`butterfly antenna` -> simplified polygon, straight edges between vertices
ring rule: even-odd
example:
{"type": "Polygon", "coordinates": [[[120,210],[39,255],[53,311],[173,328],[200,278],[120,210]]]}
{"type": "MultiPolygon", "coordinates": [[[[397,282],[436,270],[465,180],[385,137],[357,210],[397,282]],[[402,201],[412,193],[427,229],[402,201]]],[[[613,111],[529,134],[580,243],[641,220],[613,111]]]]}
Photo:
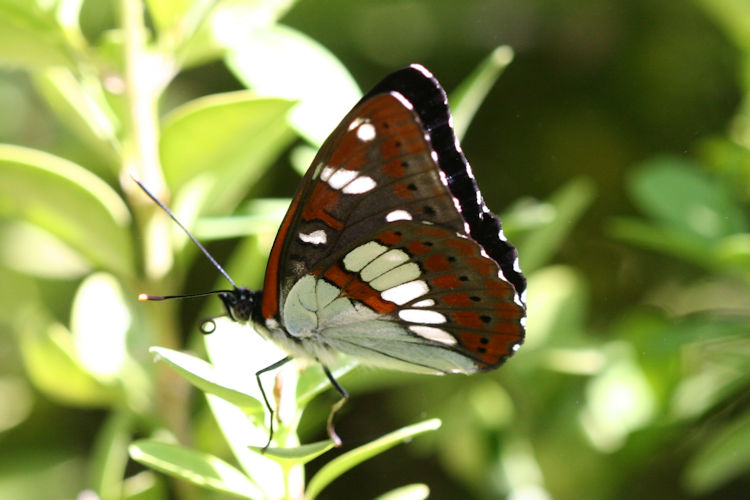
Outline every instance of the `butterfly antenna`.
{"type": "MultiPolygon", "coordinates": [[[[228,274],[206,249],[176,217],[170,209],[164,204],[153,194],[149,190],[144,184],[137,179],[134,175],[130,174],[130,176],[133,180],[145,193],[151,199],[180,227],[191,240],[201,251],[215,267],[227,280],[234,288],[238,288],[235,283],[228,274]]],[[[168,296],[163,297],[155,296],[148,296],[141,294],[144,298],[139,297],[139,300],[163,300],[169,298],[176,298],[168,296]]],[[[218,293],[217,291],[204,294],[197,294],[193,296],[207,295],[211,293],[218,293]]]]}

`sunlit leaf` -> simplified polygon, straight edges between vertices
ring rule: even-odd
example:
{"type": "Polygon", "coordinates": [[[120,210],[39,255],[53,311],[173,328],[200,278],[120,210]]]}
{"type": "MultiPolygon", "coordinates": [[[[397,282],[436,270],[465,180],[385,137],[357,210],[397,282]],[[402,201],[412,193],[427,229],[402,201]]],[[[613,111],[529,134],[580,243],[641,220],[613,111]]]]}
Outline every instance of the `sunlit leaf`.
{"type": "Polygon", "coordinates": [[[229,464],[215,456],[186,448],[181,446],[148,440],[140,440],[133,443],[129,448],[130,456],[138,462],[165,473],[191,482],[204,487],[236,495],[245,498],[264,498],[262,491],[246,476],[229,464]]]}
{"type": "Polygon", "coordinates": [[[132,415],[125,411],[116,411],[108,415],[96,436],[93,452],[89,464],[90,478],[101,498],[115,498],[119,496],[123,487],[123,479],[128,462],[128,446],[132,439],[133,423],[132,415]]]}
{"type": "Polygon", "coordinates": [[[750,467],[750,415],[746,412],[727,425],[715,430],[714,434],[705,443],[692,459],[685,472],[684,483],[694,495],[704,495],[718,488],[725,483],[741,474],[746,474],[750,467]]]}
{"type": "Polygon", "coordinates": [[[219,0],[147,0],[146,4],[157,28],[161,31],[165,31],[178,25],[180,29],[179,36],[186,38],[195,30],[207,13],[219,0]]]}
{"type": "Polygon", "coordinates": [[[216,395],[243,409],[246,413],[262,414],[263,408],[260,402],[254,397],[236,388],[231,387],[218,375],[210,364],[205,361],[191,355],[161,347],[153,347],[149,350],[155,355],[156,359],[168,364],[184,377],[192,384],[205,392],[216,395]]]}
{"type": "Polygon", "coordinates": [[[206,207],[203,213],[223,213],[235,207],[246,194],[249,188],[263,173],[294,137],[286,122],[285,116],[293,104],[286,100],[271,98],[259,98],[253,93],[241,91],[197,99],[175,110],[166,118],[161,135],[160,156],[167,182],[173,190],[178,190],[187,183],[193,181],[201,183],[201,199],[192,201],[206,207]]]}
{"type": "Polygon", "coordinates": [[[63,30],[59,27],[52,12],[42,10],[37,2],[18,0],[1,0],[0,5],[0,64],[14,66],[23,66],[29,69],[38,69],[49,66],[68,65],[72,67],[73,62],[68,50],[63,30]]]}
{"type": "Polygon", "coordinates": [[[375,500],[424,500],[428,498],[430,493],[429,487],[425,484],[415,483],[392,490],[375,498],[375,500]]]}
{"type": "Polygon", "coordinates": [[[658,157],[643,164],[630,175],[628,186],[632,198],[645,213],[667,227],[703,238],[711,239],[743,230],[745,225],[742,215],[732,201],[727,190],[717,181],[711,178],[696,165],[682,158],[670,157],[658,157]]]}
{"type": "Polygon", "coordinates": [[[104,381],[114,382],[126,365],[127,355],[127,335],[132,323],[132,315],[124,297],[123,291],[117,279],[110,274],[98,273],[88,277],[83,281],[76,294],[71,312],[71,329],[74,336],[78,360],[89,373],[104,381]]]}
{"type": "Polygon", "coordinates": [[[554,253],[558,251],[563,242],[592,201],[595,193],[595,187],[589,179],[579,178],[570,181],[551,196],[546,203],[549,216],[546,224],[540,225],[527,235],[518,245],[518,251],[524,271],[530,272],[540,267],[550,259],[554,253]]]}
{"type": "Polygon", "coordinates": [[[71,69],[56,67],[34,74],[33,81],[37,89],[58,118],[62,121],[86,143],[101,152],[109,162],[111,175],[116,167],[117,135],[120,128],[119,120],[104,97],[104,92],[99,81],[88,75],[77,78],[71,69]]]}
{"type": "MultiPolygon", "coordinates": [[[[300,377],[297,387],[297,399],[298,403],[301,407],[305,407],[315,396],[324,391],[331,388],[331,384],[324,372],[322,368],[319,364],[314,364],[305,368],[300,377]]],[[[356,361],[349,360],[332,369],[331,373],[337,381],[359,365],[356,361]]]]}
{"type": "Polygon", "coordinates": [[[709,268],[715,267],[717,263],[715,258],[713,245],[707,239],[671,226],[657,226],[639,219],[622,217],[613,219],[610,223],[610,232],[612,236],[639,246],[657,251],[709,268]]]}
{"type": "Polygon", "coordinates": [[[117,391],[102,384],[82,367],[76,356],[72,336],[62,325],[52,324],[44,331],[22,331],[20,347],[27,373],[36,387],[53,399],[67,404],[86,407],[96,407],[109,405],[117,400],[117,391]]]}
{"type": "Polygon", "coordinates": [[[390,433],[367,444],[354,449],[335,458],[322,467],[314,477],[309,482],[305,496],[306,500],[314,499],[326,486],[352,468],[361,463],[379,454],[396,445],[422,433],[435,430],[440,427],[441,423],[439,419],[432,419],[411,425],[390,433]]]}
{"type": "Polygon", "coordinates": [[[131,276],[133,263],[133,251],[129,229],[130,217],[127,207],[115,191],[97,177],[81,167],[65,160],[36,150],[9,145],[0,145],[0,171],[3,181],[0,185],[0,194],[3,200],[0,209],[5,215],[22,219],[37,225],[57,237],[93,262],[117,274],[131,276]]]}
{"type": "Polygon", "coordinates": [[[276,25],[252,29],[236,26],[233,32],[229,27],[216,27],[221,31],[216,34],[229,48],[226,60],[228,66],[243,83],[260,94],[301,101],[293,110],[290,120],[296,131],[313,144],[320,145],[361,96],[359,88],[345,67],[324,47],[307,36],[289,27],[276,25]]]}
{"type": "Polygon", "coordinates": [[[550,342],[554,345],[567,342],[584,331],[585,327],[587,289],[583,279],[573,268],[562,266],[548,266],[534,273],[529,276],[529,290],[528,301],[529,309],[536,312],[528,318],[526,344],[524,350],[550,346],[550,342]]]}
{"type": "Polygon", "coordinates": [[[513,50],[508,46],[499,46],[489,56],[485,58],[469,76],[465,78],[461,85],[450,94],[451,113],[454,119],[454,131],[459,140],[463,138],[474,116],[492,87],[505,69],[513,60],[513,50]]]}
{"type": "Polygon", "coordinates": [[[3,225],[0,235],[0,258],[8,267],[33,276],[56,279],[72,279],[79,278],[89,273],[91,269],[91,264],[77,252],[54,236],[37,226],[20,221],[11,221],[3,225]]]}
{"type": "MultiPolygon", "coordinates": [[[[335,442],[328,440],[319,442],[302,445],[296,447],[280,448],[270,447],[264,451],[265,455],[280,462],[285,462],[291,464],[305,464],[321,455],[327,451],[335,447],[335,442]]],[[[255,447],[256,451],[261,452],[263,447],[255,447]]]]}

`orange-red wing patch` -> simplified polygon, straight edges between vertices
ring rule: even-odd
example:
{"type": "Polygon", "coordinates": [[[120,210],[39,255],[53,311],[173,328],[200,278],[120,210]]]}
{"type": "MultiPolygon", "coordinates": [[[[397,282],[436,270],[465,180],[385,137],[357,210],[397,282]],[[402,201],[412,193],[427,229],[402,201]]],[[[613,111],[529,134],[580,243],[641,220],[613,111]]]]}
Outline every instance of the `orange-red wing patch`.
{"type": "Polygon", "coordinates": [[[302,218],[307,221],[319,220],[335,230],[339,230],[343,229],[343,223],[329,214],[331,213],[339,202],[341,194],[337,191],[333,189],[327,184],[323,182],[317,182],[302,211],[302,218]]]}

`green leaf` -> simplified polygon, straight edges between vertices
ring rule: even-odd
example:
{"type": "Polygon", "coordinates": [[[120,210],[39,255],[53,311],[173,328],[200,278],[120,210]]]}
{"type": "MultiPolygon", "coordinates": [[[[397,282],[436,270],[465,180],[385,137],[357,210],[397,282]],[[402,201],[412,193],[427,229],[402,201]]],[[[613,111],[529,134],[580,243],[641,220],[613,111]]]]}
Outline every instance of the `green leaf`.
{"type": "Polygon", "coordinates": [[[181,37],[185,38],[190,36],[213,6],[219,1],[217,0],[147,0],[146,2],[149,12],[158,30],[162,32],[175,27],[179,28],[178,32],[181,37]]]}
{"type": "MultiPolygon", "coordinates": [[[[317,395],[326,390],[331,388],[331,384],[319,363],[307,367],[300,376],[297,387],[297,401],[299,406],[303,408],[317,395]]],[[[337,381],[360,364],[352,360],[347,360],[332,370],[332,374],[337,381]]]]}
{"type": "Polygon", "coordinates": [[[162,476],[150,470],[145,470],[125,479],[122,485],[121,500],[165,500],[169,498],[168,489],[162,476]]]}
{"type": "Polygon", "coordinates": [[[375,500],[423,500],[428,498],[430,491],[427,485],[419,483],[412,484],[400,487],[377,497],[375,500]]]}
{"type": "Polygon", "coordinates": [[[202,217],[196,223],[194,234],[202,241],[235,238],[271,232],[275,234],[279,227],[289,207],[290,199],[256,199],[250,201],[246,206],[239,210],[240,214],[226,217],[202,217]]]}
{"type": "Polygon", "coordinates": [[[78,279],[92,271],[90,263],[77,252],[48,232],[35,225],[20,221],[9,221],[2,226],[0,233],[0,258],[11,269],[33,276],[52,279],[78,279]]]}
{"type": "Polygon", "coordinates": [[[293,104],[287,100],[271,98],[259,98],[247,90],[210,96],[194,100],[172,112],[166,119],[161,133],[160,156],[166,179],[172,189],[178,191],[190,182],[201,187],[201,199],[192,199],[191,203],[206,207],[204,213],[224,213],[233,209],[245,195],[249,188],[292,140],[294,136],[286,123],[285,115],[293,104]]]}
{"type": "Polygon", "coordinates": [[[81,284],[74,299],[71,314],[71,327],[76,348],[77,358],[86,371],[105,383],[114,383],[127,373],[126,367],[128,358],[127,345],[128,335],[133,319],[120,283],[114,276],[104,273],[96,273],[86,278],[81,284]]]}
{"type": "Polygon", "coordinates": [[[38,151],[17,146],[0,144],[0,175],[4,181],[0,185],[0,213],[33,223],[57,237],[95,264],[120,275],[132,276],[133,252],[129,230],[130,216],[127,207],[115,191],[100,179],[81,167],[61,158],[38,151]]]}
{"type": "MultiPolygon", "coordinates": [[[[331,440],[327,440],[289,448],[279,448],[271,447],[265,450],[265,455],[276,460],[281,463],[286,467],[290,465],[305,464],[311,461],[331,449],[335,447],[335,443],[331,440]]],[[[262,452],[262,447],[251,447],[258,452],[262,452]]]]}
{"type": "Polygon", "coordinates": [[[1,0],[0,5],[0,64],[12,66],[20,66],[34,70],[50,66],[60,66],[65,65],[73,67],[73,62],[68,52],[69,48],[62,29],[58,26],[53,13],[42,10],[36,2],[21,0],[1,0]]]}
{"type": "Polygon", "coordinates": [[[521,265],[526,272],[530,272],[543,266],[559,249],[585,210],[592,202],[595,192],[595,188],[591,180],[583,178],[578,178],[570,181],[552,195],[545,205],[547,215],[546,224],[541,224],[528,234],[518,246],[518,252],[521,257],[521,265]]]}
{"type": "MultiPolygon", "coordinates": [[[[290,121],[296,132],[316,146],[320,146],[362,94],[356,83],[347,70],[330,51],[306,35],[286,26],[274,25],[248,30],[246,26],[237,26],[234,33],[217,33],[217,37],[225,39],[229,49],[226,58],[227,66],[245,85],[263,95],[276,96],[300,101],[291,114],[290,121]]],[[[222,27],[222,31],[229,31],[227,27],[222,27]]]]}
{"type": "Polygon", "coordinates": [[[111,175],[116,173],[118,140],[117,135],[121,125],[118,118],[107,102],[100,81],[90,76],[83,75],[80,81],[69,68],[55,67],[33,74],[33,81],[37,89],[58,118],[63,122],[87,144],[97,149],[109,162],[111,175]]]}
{"type": "Polygon", "coordinates": [[[684,483],[691,493],[697,496],[708,494],[734,478],[750,470],[750,413],[746,412],[731,423],[719,429],[703,446],[694,456],[685,471],[684,483]]]}
{"type": "Polygon", "coordinates": [[[494,84],[505,69],[512,61],[514,56],[512,48],[508,46],[500,46],[493,50],[461,84],[458,88],[453,91],[450,96],[451,111],[454,119],[454,131],[459,139],[463,138],[474,116],[494,84]]]}
{"type": "MultiPolygon", "coordinates": [[[[528,318],[527,337],[523,351],[539,348],[548,348],[552,346],[570,346],[571,340],[585,332],[586,304],[588,295],[585,279],[573,268],[560,265],[544,267],[530,275],[528,302],[529,306],[535,313],[528,318]]],[[[569,372],[577,369],[588,371],[584,366],[555,366],[562,371],[569,372]]]]}
{"type": "Polygon", "coordinates": [[[130,445],[129,450],[131,458],[142,464],[172,476],[180,478],[201,486],[246,498],[266,498],[259,488],[246,476],[234,467],[215,456],[176,445],[149,440],[139,440],[130,445]]]}
{"type": "Polygon", "coordinates": [[[719,183],[700,170],[699,166],[680,158],[670,157],[659,157],[646,162],[631,174],[627,184],[631,196],[640,209],[666,227],[693,235],[705,239],[713,239],[744,230],[745,224],[743,217],[727,190],[719,183]]]}
{"type": "Polygon", "coordinates": [[[177,351],[161,347],[150,347],[150,351],[156,359],[165,362],[173,368],[192,384],[203,391],[220,397],[242,409],[245,413],[254,414],[263,414],[264,408],[260,402],[253,396],[233,387],[226,381],[219,377],[211,364],[199,358],[177,351]]]}
{"type": "Polygon", "coordinates": [[[66,404],[84,407],[98,407],[107,406],[117,401],[117,391],[102,384],[82,367],[76,356],[72,336],[62,325],[55,323],[40,331],[33,327],[21,333],[20,347],[27,373],[36,387],[53,399],[66,404]]]}
{"type": "Polygon", "coordinates": [[[609,230],[613,237],[650,249],[674,256],[710,269],[716,264],[713,247],[710,241],[704,238],[675,227],[656,226],[638,219],[621,217],[612,220],[609,230]]]}
{"type": "Polygon", "coordinates": [[[305,500],[313,500],[329,484],[349,470],[362,462],[379,454],[396,445],[422,433],[438,429],[442,423],[437,419],[430,419],[392,432],[367,444],[343,454],[332,460],[320,469],[316,475],[310,480],[305,496],[305,500]]]}
{"type": "Polygon", "coordinates": [[[127,455],[128,446],[131,440],[131,435],[133,424],[131,415],[125,411],[117,410],[108,415],[96,436],[93,452],[88,464],[89,468],[89,480],[101,499],[110,499],[119,498],[123,488],[123,480],[128,462],[127,455]]]}

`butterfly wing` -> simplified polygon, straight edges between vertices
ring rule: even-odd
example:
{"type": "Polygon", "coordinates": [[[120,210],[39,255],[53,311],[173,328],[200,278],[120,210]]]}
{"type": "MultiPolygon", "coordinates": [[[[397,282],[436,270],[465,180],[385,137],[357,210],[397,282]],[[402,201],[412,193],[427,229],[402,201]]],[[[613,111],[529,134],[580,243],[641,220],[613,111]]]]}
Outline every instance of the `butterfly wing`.
{"type": "Polygon", "coordinates": [[[526,284],[517,268],[515,249],[504,239],[498,219],[488,211],[452,132],[445,94],[435,79],[420,67],[410,67],[390,75],[358,103],[324,144],[304,178],[277,235],[267,267],[261,314],[267,324],[280,325],[291,336],[324,343],[326,349],[343,352],[374,364],[435,371],[472,371],[496,366],[522,343],[524,307],[521,296],[526,284]]]}

